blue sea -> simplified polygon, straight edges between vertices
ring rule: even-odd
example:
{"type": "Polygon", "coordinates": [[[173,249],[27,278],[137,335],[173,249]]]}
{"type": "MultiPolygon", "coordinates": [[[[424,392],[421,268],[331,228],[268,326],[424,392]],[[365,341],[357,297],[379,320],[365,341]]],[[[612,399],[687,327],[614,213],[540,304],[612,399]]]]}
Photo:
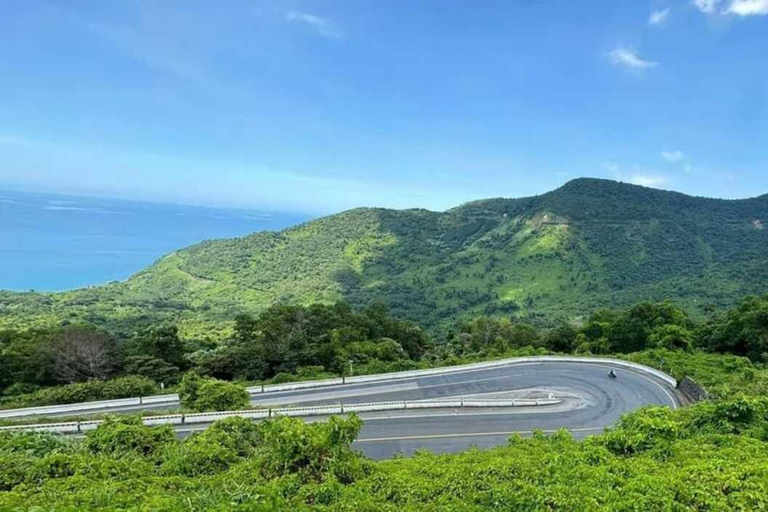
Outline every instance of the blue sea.
{"type": "Polygon", "coordinates": [[[0,191],[0,289],[20,291],[60,291],[126,279],[167,253],[209,239],[237,237],[264,230],[277,230],[309,220],[307,215],[254,210],[223,209],[117,200],[0,191]]]}

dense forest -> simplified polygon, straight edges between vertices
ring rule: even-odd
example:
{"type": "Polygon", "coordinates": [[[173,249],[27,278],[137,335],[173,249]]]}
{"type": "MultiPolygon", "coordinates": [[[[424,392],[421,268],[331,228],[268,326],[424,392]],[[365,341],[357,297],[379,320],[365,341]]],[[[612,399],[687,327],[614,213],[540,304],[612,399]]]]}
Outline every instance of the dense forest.
{"type": "Polygon", "coordinates": [[[257,315],[276,305],[300,305],[344,301],[359,309],[384,301],[397,317],[414,321],[433,334],[445,334],[457,321],[481,315],[510,316],[540,326],[551,326],[561,321],[578,321],[600,308],[627,307],[641,300],[673,300],[695,319],[705,317],[708,308],[730,307],[746,295],[763,293],[768,287],[768,271],[763,260],[768,251],[768,196],[738,201],[707,199],[602,180],[579,179],[543,196],[519,199],[493,199],[473,202],[442,213],[417,210],[356,209],[313,221],[281,232],[265,232],[238,239],[211,241],[169,254],[125,282],[55,294],[0,292],[0,328],[21,329],[87,323],[124,336],[165,322],[177,325],[184,338],[221,340],[231,336],[239,314],[257,315]]]}

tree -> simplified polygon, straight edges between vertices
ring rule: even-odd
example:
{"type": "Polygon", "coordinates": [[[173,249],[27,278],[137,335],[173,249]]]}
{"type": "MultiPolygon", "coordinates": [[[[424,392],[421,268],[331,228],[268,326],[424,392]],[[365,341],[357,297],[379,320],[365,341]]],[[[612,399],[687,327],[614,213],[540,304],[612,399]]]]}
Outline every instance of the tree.
{"type": "Polygon", "coordinates": [[[57,377],[60,381],[68,383],[93,379],[102,380],[106,379],[113,370],[116,362],[114,341],[108,334],[89,327],[74,326],[65,328],[56,338],[54,344],[54,370],[57,377]]]}
{"type": "Polygon", "coordinates": [[[143,330],[137,336],[129,345],[128,351],[131,356],[148,356],[155,359],[159,359],[169,364],[182,369],[188,366],[185,356],[185,350],[184,343],[179,337],[178,328],[174,325],[165,325],[158,327],[151,327],[143,330]]]}
{"type": "Polygon", "coordinates": [[[233,341],[238,344],[243,345],[251,343],[255,341],[258,330],[258,323],[251,315],[245,314],[241,314],[235,317],[235,323],[233,341]]]}
{"type": "Polygon", "coordinates": [[[54,373],[53,350],[54,333],[46,330],[29,330],[25,331],[0,331],[0,342],[4,347],[2,351],[3,368],[0,380],[9,385],[13,383],[25,383],[43,386],[52,385],[58,382],[54,373]]]}
{"type": "Polygon", "coordinates": [[[763,297],[749,297],[745,299],[735,308],[727,312],[723,317],[714,319],[703,329],[702,340],[709,349],[721,352],[728,352],[748,357],[754,361],[768,361],[768,295],[763,297]]]}
{"type": "Polygon", "coordinates": [[[180,369],[164,360],[145,355],[139,356],[131,356],[126,359],[124,363],[124,370],[126,374],[143,376],[154,380],[155,382],[169,384],[177,382],[180,375],[180,369]]]}
{"type": "Polygon", "coordinates": [[[544,342],[545,346],[550,350],[557,352],[570,352],[573,350],[578,331],[575,327],[567,323],[562,323],[561,325],[551,330],[545,335],[544,342]]]}
{"type": "Polygon", "coordinates": [[[693,345],[694,334],[683,326],[666,324],[655,328],[649,336],[648,341],[648,345],[657,348],[663,348],[671,350],[679,349],[682,350],[690,350],[693,345]]]}
{"type": "MultiPolygon", "coordinates": [[[[615,352],[631,352],[640,351],[649,346],[649,338],[655,329],[665,325],[674,325],[686,328],[692,325],[685,312],[675,306],[670,302],[655,303],[646,301],[636,304],[626,311],[618,315],[613,322],[607,329],[607,336],[611,345],[611,350],[615,352]]],[[[593,324],[598,322],[589,322],[593,324]]]]}

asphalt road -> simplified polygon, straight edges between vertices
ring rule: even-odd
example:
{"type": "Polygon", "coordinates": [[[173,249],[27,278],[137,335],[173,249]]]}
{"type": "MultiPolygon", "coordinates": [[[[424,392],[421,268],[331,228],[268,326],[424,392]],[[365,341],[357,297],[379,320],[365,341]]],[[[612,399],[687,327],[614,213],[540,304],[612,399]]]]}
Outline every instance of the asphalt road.
{"type": "Polygon", "coordinates": [[[617,379],[607,376],[611,367],[601,364],[562,362],[538,362],[380,383],[355,385],[277,393],[255,397],[252,403],[264,405],[286,404],[309,405],[375,402],[455,397],[514,398],[554,395],[565,400],[561,405],[518,409],[455,409],[399,411],[362,414],[364,425],[355,447],[374,458],[387,458],[399,453],[410,454],[421,447],[436,452],[451,452],[464,450],[472,446],[485,447],[503,444],[513,432],[529,436],[534,428],[550,432],[567,427],[577,438],[598,433],[618,420],[622,414],[649,404],[656,404],[679,407],[675,392],[667,383],[647,374],[617,367],[617,379]]]}
{"type": "MultiPolygon", "coordinates": [[[[463,370],[437,375],[404,378],[364,384],[352,384],[252,395],[253,405],[295,406],[372,403],[394,401],[416,401],[429,399],[458,397],[488,399],[533,398],[554,396],[563,401],[557,405],[513,408],[496,408],[420,409],[364,413],[360,415],[364,422],[356,447],[372,458],[389,458],[396,454],[410,454],[423,447],[435,452],[451,452],[464,450],[472,446],[486,447],[504,444],[511,434],[530,435],[535,428],[550,433],[566,427],[578,438],[600,432],[617,421],[622,414],[649,404],[659,404],[675,408],[679,406],[675,391],[670,384],[653,375],[619,366],[614,367],[618,377],[613,380],[608,374],[612,366],[608,363],[555,361],[523,362],[501,367],[463,370]]],[[[181,438],[209,426],[205,424],[189,424],[176,427],[181,438]]],[[[130,412],[141,408],[130,406],[110,411],[130,412]]],[[[323,417],[310,417],[307,421],[323,421],[323,417]]]]}

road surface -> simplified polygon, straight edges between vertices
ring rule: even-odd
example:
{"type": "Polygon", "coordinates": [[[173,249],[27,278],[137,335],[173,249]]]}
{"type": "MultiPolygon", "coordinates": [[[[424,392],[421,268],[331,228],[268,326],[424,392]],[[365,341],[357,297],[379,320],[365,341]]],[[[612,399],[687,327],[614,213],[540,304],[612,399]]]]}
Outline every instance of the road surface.
{"type": "MultiPolygon", "coordinates": [[[[552,361],[517,364],[506,367],[468,371],[394,381],[272,393],[254,398],[252,403],[260,405],[292,404],[301,406],[346,403],[359,403],[457,397],[496,398],[519,398],[555,395],[564,400],[561,405],[515,409],[449,409],[379,412],[359,415],[365,421],[356,447],[372,458],[387,458],[399,453],[412,454],[416,449],[425,448],[435,452],[452,452],[464,450],[472,446],[487,447],[504,444],[512,433],[529,435],[535,428],[550,432],[567,427],[576,438],[598,433],[613,424],[625,413],[646,405],[655,404],[677,408],[679,404],[675,391],[669,384],[651,375],[615,366],[618,377],[614,380],[608,376],[611,365],[552,361]]],[[[200,425],[180,426],[181,435],[206,427],[200,425]]]]}
{"type": "MultiPolygon", "coordinates": [[[[623,414],[649,404],[664,405],[675,408],[679,405],[673,384],[657,374],[628,368],[621,362],[583,360],[578,361],[549,358],[545,361],[511,361],[503,366],[475,368],[454,368],[438,375],[380,376],[376,382],[336,385],[304,389],[253,394],[250,399],[255,406],[300,406],[415,401],[443,398],[505,399],[554,397],[560,400],[559,404],[536,407],[460,408],[397,410],[362,413],[363,427],[355,446],[372,458],[387,458],[399,453],[410,454],[421,447],[436,452],[455,452],[474,446],[485,447],[503,444],[514,432],[529,436],[535,428],[550,433],[562,428],[569,429],[576,438],[599,433],[605,428],[614,424],[623,414]],[[619,376],[615,379],[608,376],[612,367],[619,376]]],[[[209,426],[203,422],[174,426],[182,437],[209,426]]],[[[108,412],[128,412],[159,407],[130,405],[125,407],[111,407],[108,412]]],[[[324,417],[310,417],[308,421],[322,421],[324,417]]],[[[80,408],[87,404],[75,405],[67,407],[80,408]]],[[[90,408],[89,414],[100,412],[90,408]]]]}

